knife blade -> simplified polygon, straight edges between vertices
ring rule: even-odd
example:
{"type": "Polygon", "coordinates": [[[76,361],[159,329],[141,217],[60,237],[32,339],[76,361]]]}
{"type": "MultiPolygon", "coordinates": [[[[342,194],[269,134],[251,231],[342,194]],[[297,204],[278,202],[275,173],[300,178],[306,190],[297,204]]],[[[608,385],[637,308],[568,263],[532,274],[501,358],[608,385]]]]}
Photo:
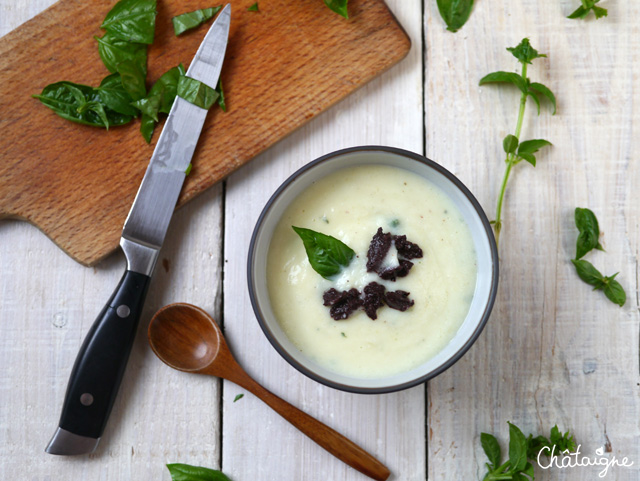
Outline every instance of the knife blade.
{"type": "MultiPolygon", "coordinates": [[[[86,454],[94,451],[100,441],[120,385],[133,343],[149,283],[185,178],[207,114],[206,110],[176,96],[124,226],[120,244],[127,261],[127,268],[115,291],[92,325],[78,353],[69,380],[58,427],[45,450],[48,454],[67,455],[86,454]]],[[[217,84],[225,54],[229,33],[231,7],[228,3],[218,16],[198,49],[186,75],[214,88],[217,84]]]]}

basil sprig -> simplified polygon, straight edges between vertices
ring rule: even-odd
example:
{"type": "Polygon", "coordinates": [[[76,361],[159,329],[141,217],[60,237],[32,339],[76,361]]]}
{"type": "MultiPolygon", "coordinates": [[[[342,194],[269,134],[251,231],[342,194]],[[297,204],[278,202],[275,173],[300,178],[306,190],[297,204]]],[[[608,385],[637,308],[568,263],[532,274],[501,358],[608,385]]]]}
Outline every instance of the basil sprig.
{"type": "Polygon", "coordinates": [[[612,302],[622,307],[626,301],[626,293],[620,283],[615,279],[618,274],[617,272],[611,276],[605,276],[588,261],[581,258],[593,249],[604,251],[603,247],[599,242],[599,225],[595,214],[590,210],[586,208],[576,208],[574,217],[579,233],[576,244],[576,257],[572,261],[581,280],[590,285],[596,290],[602,290],[607,298],[612,302]]]}
{"type": "Polygon", "coordinates": [[[437,0],[438,9],[442,18],[445,22],[449,31],[455,32],[461,28],[467,21],[473,9],[473,0],[437,0]]]}
{"type": "Polygon", "coordinates": [[[292,226],[293,229],[302,240],[310,263],[313,269],[325,279],[329,279],[333,276],[341,272],[343,268],[347,267],[355,256],[355,252],[348,246],[339,240],[331,236],[309,229],[292,226]]]}
{"type": "Polygon", "coordinates": [[[225,474],[218,470],[202,467],[179,463],[174,463],[172,464],[167,464],[172,480],[173,481],[232,481],[225,474]]]}
{"type": "Polygon", "coordinates": [[[535,167],[536,163],[535,153],[542,147],[553,145],[549,141],[542,139],[535,139],[520,141],[526,103],[529,98],[533,99],[540,114],[540,95],[547,99],[553,107],[553,114],[556,114],[556,98],[550,89],[542,84],[533,82],[527,77],[527,66],[532,63],[532,60],[547,56],[539,53],[531,45],[528,38],[524,38],[518,46],[511,48],[507,48],[521,64],[521,75],[511,72],[499,71],[488,74],[480,80],[479,85],[495,83],[501,84],[505,83],[514,85],[521,91],[521,95],[518,116],[515,133],[507,135],[503,140],[503,148],[506,154],[505,162],[506,167],[497,203],[495,220],[493,221],[496,243],[499,243],[502,226],[502,208],[507,184],[512,168],[523,160],[535,167]]]}
{"type": "Polygon", "coordinates": [[[601,7],[595,6],[601,0],[581,0],[581,4],[575,11],[570,14],[567,18],[572,19],[585,19],[592,10],[596,19],[606,17],[608,13],[607,9],[601,7]]]}
{"type": "Polygon", "coordinates": [[[206,8],[182,14],[172,18],[172,22],[175,35],[178,36],[187,31],[196,28],[215,16],[222,8],[222,6],[215,6],[217,7],[206,8]]]}

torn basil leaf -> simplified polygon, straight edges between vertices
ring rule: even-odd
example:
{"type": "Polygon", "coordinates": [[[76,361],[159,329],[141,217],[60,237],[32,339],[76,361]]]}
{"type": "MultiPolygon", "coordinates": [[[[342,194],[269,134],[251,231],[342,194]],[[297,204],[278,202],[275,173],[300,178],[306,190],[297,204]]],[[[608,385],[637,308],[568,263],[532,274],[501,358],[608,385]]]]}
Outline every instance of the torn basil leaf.
{"type": "Polygon", "coordinates": [[[123,125],[131,121],[133,116],[120,113],[104,106],[101,101],[99,89],[88,86],[65,81],[47,85],[39,95],[32,95],[38,99],[46,106],[53,110],[57,115],[71,121],[87,125],[107,128],[111,126],[123,125]]]}
{"type": "Polygon", "coordinates": [[[133,61],[139,65],[139,69],[146,74],[147,68],[147,46],[144,44],[128,42],[113,36],[110,32],[106,32],[102,37],[93,37],[97,40],[99,54],[106,68],[112,73],[117,72],[117,67],[121,62],[129,60],[133,61]]]}
{"type": "Polygon", "coordinates": [[[259,10],[258,2],[255,2],[255,3],[248,7],[247,10],[250,11],[254,12],[258,12],[259,10]]]}
{"type": "Polygon", "coordinates": [[[175,35],[178,36],[187,31],[196,28],[214,16],[221,10],[222,6],[215,6],[217,7],[206,8],[182,14],[172,18],[172,21],[175,35]]]}
{"type": "Polygon", "coordinates": [[[142,69],[140,63],[133,60],[125,60],[117,65],[117,72],[120,74],[123,87],[134,101],[146,97],[146,71],[142,69]]]}
{"type": "Polygon", "coordinates": [[[324,0],[325,5],[330,9],[336,13],[348,19],[348,10],[347,8],[348,4],[348,0],[324,0]]]}
{"type": "Polygon", "coordinates": [[[224,92],[222,84],[222,80],[220,79],[217,86],[216,91],[219,95],[217,102],[221,109],[225,112],[227,112],[227,108],[225,100],[224,92]]]}
{"type": "Polygon", "coordinates": [[[191,103],[201,108],[208,110],[216,101],[219,95],[216,90],[197,80],[185,75],[179,78],[177,90],[177,95],[191,103]]]}
{"type": "Polygon", "coordinates": [[[141,121],[140,130],[141,134],[147,143],[150,143],[156,123],[153,118],[143,113],[141,116],[141,121]]]}
{"type": "Polygon", "coordinates": [[[336,238],[309,229],[292,226],[293,229],[302,240],[310,263],[313,269],[324,278],[329,279],[333,276],[341,272],[344,267],[347,267],[355,256],[355,252],[348,246],[336,238]]]}
{"type": "Polygon", "coordinates": [[[153,44],[155,26],[156,10],[156,0],[120,0],[108,13],[101,27],[111,34],[115,37],[125,41],[138,43],[149,44],[153,44]]]}
{"type": "Polygon", "coordinates": [[[121,114],[136,117],[138,113],[135,107],[131,105],[133,100],[131,96],[125,89],[122,83],[120,73],[114,73],[104,78],[97,89],[99,97],[104,105],[110,109],[121,114]]]}

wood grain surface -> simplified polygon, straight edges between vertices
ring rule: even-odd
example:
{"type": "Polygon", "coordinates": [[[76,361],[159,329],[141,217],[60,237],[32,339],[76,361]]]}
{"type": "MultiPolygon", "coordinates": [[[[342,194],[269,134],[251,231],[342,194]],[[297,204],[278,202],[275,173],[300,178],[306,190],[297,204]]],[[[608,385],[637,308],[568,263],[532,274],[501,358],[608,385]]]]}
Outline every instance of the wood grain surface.
{"type": "MultiPolygon", "coordinates": [[[[480,447],[480,432],[497,434],[505,457],[508,450],[508,420],[517,423],[527,434],[548,431],[554,424],[573,431],[584,455],[593,458],[601,447],[607,460],[629,458],[632,468],[613,467],[601,478],[601,467],[536,469],[536,481],[637,481],[640,477],[640,411],[638,265],[640,242],[640,35],[638,2],[602,0],[610,15],[597,21],[565,19],[580,0],[477,1],[468,23],[455,35],[446,31],[433,0],[387,0],[413,43],[408,58],[272,147],[179,210],[172,221],[120,393],[98,451],[90,457],[60,458],[42,452],[57,423],[69,371],[87,330],[121,276],[125,263],[121,255],[110,256],[93,268],[81,267],[30,224],[7,219],[0,221],[0,443],[0,478],[39,481],[93,479],[171,481],[165,463],[182,462],[223,470],[233,481],[365,481],[365,477],[338,461],[292,427],[251,394],[233,384],[173,371],[158,360],[149,349],[144,326],[159,307],[179,300],[199,305],[223,324],[226,338],[241,366],[269,390],[353,440],[388,466],[396,481],[470,481],[483,479],[486,459],[480,447]],[[497,70],[515,71],[518,65],[506,49],[525,37],[548,58],[535,61],[528,75],[552,88],[558,97],[558,115],[537,114],[529,103],[522,135],[549,139],[555,145],[539,153],[537,167],[517,165],[508,188],[501,241],[501,284],[496,306],[482,335],[462,360],[427,385],[394,394],[365,396],[335,391],[301,375],[275,352],[257,324],[247,296],[246,259],[250,236],[260,211],[277,186],[298,167],[332,150],[357,145],[386,144],[423,153],[453,171],[474,193],[491,219],[504,167],[501,139],[515,127],[519,94],[513,89],[476,85],[484,74],[497,70]],[[587,206],[598,215],[605,251],[587,256],[605,274],[617,272],[629,299],[621,309],[578,279],[569,260],[576,253],[573,209],[587,206]]],[[[51,4],[51,0],[0,0],[0,34],[7,33],[51,4]]]]}
{"type": "MultiPolygon", "coordinates": [[[[139,133],[139,121],[109,131],[77,124],[61,119],[30,96],[48,84],[63,80],[96,86],[109,73],[99,59],[95,37],[101,35],[100,25],[113,2],[85,2],[78,0],[62,0],[0,40],[0,180],[0,216],[22,217],[38,227],[73,258],[86,265],[94,264],[117,247],[123,224],[147,166],[155,140],[148,147],[139,133]]],[[[381,0],[360,0],[352,2],[350,21],[333,14],[319,1],[270,0],[259,13],[247,11],[248,1],[231,1],[233,10],[228,50],[221,76],[229,109],[227,114],[216,108],[209,114],[180,199],[179,206],[214,184],[265,149],[403,58],[410,48],[409,40],[381,0]]],[[[159,1],[155,40],[149,51],[149,84],[177,63],[188,65],[208,28],[201,28],[177,38],[171,25],[171,17],[200,7],[196,0],[159,1]]]]}

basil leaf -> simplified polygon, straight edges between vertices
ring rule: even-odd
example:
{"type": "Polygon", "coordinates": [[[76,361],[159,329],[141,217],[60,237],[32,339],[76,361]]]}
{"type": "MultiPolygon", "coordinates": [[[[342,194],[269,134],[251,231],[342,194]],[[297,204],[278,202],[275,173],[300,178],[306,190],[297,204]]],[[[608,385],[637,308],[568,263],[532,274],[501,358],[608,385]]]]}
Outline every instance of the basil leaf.
{"type": "Polygon", "coordinates": [[[133,100],[138,100],[146,96],[146,71],[143,70],[140,63],[134,60],[127,60],[120,62],[117,66],[117,72],[120,74],[123,87],[133,100]]]}
{"type": "Polygon", "coordinates": [[[532,98],[536,104],[537,108],[537,114],[540,115],[541,108],[539,99],[536,93],[530,89],[529,89],[527,93],[527,96],[532,98]]]}
{"type": "Polygon", "coordinates": [[[348,4],[348,0],[324,0],[325,5],[330,9],[336,13],[348,19],[348,10],[347,8],[348,4]]]}
{"type": "Polygon", "coordinates": [[[480,86],[490,83],[511,83],[520,89],[523,93],[527,94],[527,85],[524,79],[518,74],[511,72],[498,71],[489,74],[482,78],[479,83],[480,86]]]}
{"type": "Polygon", "coordinates": [[[507,154],[515,152],[518,146],[519,141],[518,138],[511,134],[509,134],[504,138],[503,142],[503,146],[504,150],[507,154]]]}
{"type": "Polygon", "coordinates": [[[244,394],[241,393],[236,395],[233,401],[234,403],[238,401],[239,400],[244,397],[244,394]]]}
{"type": "Polygon", "coordinates": [[[437,0],[437,5],[441,16],[447,25],[447,31],[455,32],[465,24],[471,13],[473,6],[473,0],[437,0]]]}
{"type": "Polygon", "coordinates": [[[534,167],[536,166],[536,158],[533,154],[524,152],[522,153],[518,153],[517,156],[528,162],[534,167]]]}
{"type": "Polygon", "coordinates": [[[499,444],[497,440],[493,435],[486,433],[481,433],[481,444],[484,451],[491,464],[494,469],[500,465],[501,457],[501,449],[499,444]]]}
{"type": "Polygon", "coordinates": [[[597,19],[608,16],[608,12],[607,9],[601,7],[593,6],[592,9],[595,15],[596,19],[597,19]]]}
{"type": "Polygon", "coordinates": [[[532,90],[539,93],[543,95],[552,103],[553,107],[553,111],[552,115],[556,115],[556,99],[554,94],[549,88],[542,84],[534,82],[529,84],[529,94],[532,90]]]}
{"type": "Polygon", "coordinates": [[[155,126],[156,123],[153,118],[145,114],[142,114],[141,119],[140,131],[143,137],[147,143],[150,143],[155,126]]]}
{"type": "Polygon", "coordinates": [[[150,95],[131,103],[131,105],[135,106],[143,115],[153,119],[154,122],[158,122],[158,114],[161,101],[161,95],[150,95]]]}
{"type": "MultiPolygon", "coordinates": [[[[537,459],[540,452],[543,448],[551,446],[549,440],[545,437],[541,435],[534,438],[531,433],[527,439],[527,459],[537,459]]],[[[542,453],[550,456],[550,451],[546,450],[542,453]]]]}
{"type": "Polygon", "coordinates": [[[51,109],[59,116],[77,123],[99,127],[106,127],[126,124],[132,120],[132,116],[119,113],[108,108],[101,108],[97,106],[100,102],[99,90],[88,86],[65,81],[47,85],[40,94],[32,97],[39,99],[43,104],[51,109]]]}
{"type": "Polygon", "coordinates": [[[247,9],[248,11],[257,12],[259,11],[258,2],[255,2],[255,3],[248,7],[247,9]]]}
{"type": "Polygon", "coordinates": [[[528,38],[524,38],[519,45],[515,47],[510,47],[506,49],[513,54],[522,64],[526,63],[531,64],[533,59],[544,57],[547,55],[543,54],[540,54],[531,46],[528,38]]]}
{"type": "Polygon", "coordinates": [[[572,262],[576,268],[577,273],[580,278],[586,283],[592,286],[594,286],[594,290],[601,289],[603,288],[605,284],[603,275],[589,262],[585,260],[581,259],[580,260],[572,259],[572,262]]]}
{"type": "Polygon", "coordinates": [[[210,19],[221,10],[222,6],[215,6],[217,7],[206,8],[182,14],[172,18],[172,23],[174,28],[174,32],[177,37],[186,31],[196,28],[210,19]]]}
{"type": "Polygon", "coordinates": [[[219,95],[217,103],[224,112],[227,112],[227,110],[224,93],[222,84],[222,80],[220,79],[217,86],[216,91],[219,95]]]}
{"type": "Polygon", "coordinates": [[[551,430],[550,435],[550,441],[551,447],[556,446],[555,453],[561,453],[565,451],[573,452],[576,448],[576,444],[573,438],[568,431],[562,435],[556,424],[551,430]]]}
{"type": "Polygon", "coordinates": [[[153,44],[155,26],[156,10],[156,0],[120,0],[111,10],[107,15],[101,27],[111,34],[115,37],[125,41],[138,43],[149,44],[153,44]]]}
{"type": "Polygon", "coordinates": [[[601,0],[582,0],[581,3],[582,3],[575,11],[570,14],[567,18],[572,19],[584,19],[588,15],[590,11],[594,12],[596,19],[602,18],[608,15],[607,9],[600,7],[594,6],[601,0]]]}
{"type": "Polygon", "coordinates": [[[606,283],[603,289],[604,293],[609,300],[621,307],[625,304],[626,300],[626,294],[623,288],[620,283],[612,278],[609,279],[606,283]]]}
{"type": "Polygon", "coordinates": [[[194,466],[186,464],[175,463],[166,465],[169,470],[171,475],[172,481],[232,481],[220,471],[202,467],[194,466]]]}
{"type": "Polygon", "coordinates": [[[102,37],[93,37],[97,40],[99,54],[104,64],[109,71],[113,73],[117,72],[117,68],[118,64],[124,61],[129,60],[133,61],[139,65],[141,70],[146,74],[147,70],[147,45],[125,41],[113,36],[110,32],[106,32],[102,37]]]}
{"type": "Polygon", "coordinates": [[[293,229],[302,240],[310,263],[313,269],[325,279],[329,279],[333,276],[341,272],[343,268],[348,266],[355,255],[355,252],[345,244],[336,238],[309,229],[292,226],[293,229]]]}
{"type": "Polygon", "coordinates": [[[177,95],[183,98],[189,102],[201,108],[208,110],[216,101],[219,95],[214,89],[197,80],[184,75],[179,78],[177,89],[177,95]]]}
{"type": "Polygon", "coordinates": [[[541,148],[545,146],[552,146],[551,142],[543,139],[533,139],[531,140],[523,141],[518,148],[518,154],[527,153],[535,153],[541,148]]]}
{"type": "Polygon", "coordinates": [[[581,5],[566,18],[573,19],[583,19],[586,17],[590,10],[589,8],[586,8],[581,5]]]}
{"type": "Polygon", "coordinates": [[[590,210],[586,208],[581,208],[577,207],[574,215],[576,227],[579,229],[579,233],[576,244],[576,255],[575,259],[580,259],[587,253],[593,249],[604,250],[599,241],[600,232],[598,222],[594,213],[590,210]]]}
{"type": "Polygon", "coordinates": [[[121,114],[136,117],[138,114],[137,110],[131,105],[132,99],[129,93],[123,87],[120,74],[114,73],[104,78],[97,90],[102,103],[108,108],[121,114]]]}
{"type": "Polygon", "coordinates": [[[527,451],[527,444],[525,436],[519,428],[511,423],[509,423],[509,433],[510,437],[509,444],[509,459],[512,469],[518,471],[522,471],[525,467],[527,463],[527,459],[526,455],[527,451]]]}

